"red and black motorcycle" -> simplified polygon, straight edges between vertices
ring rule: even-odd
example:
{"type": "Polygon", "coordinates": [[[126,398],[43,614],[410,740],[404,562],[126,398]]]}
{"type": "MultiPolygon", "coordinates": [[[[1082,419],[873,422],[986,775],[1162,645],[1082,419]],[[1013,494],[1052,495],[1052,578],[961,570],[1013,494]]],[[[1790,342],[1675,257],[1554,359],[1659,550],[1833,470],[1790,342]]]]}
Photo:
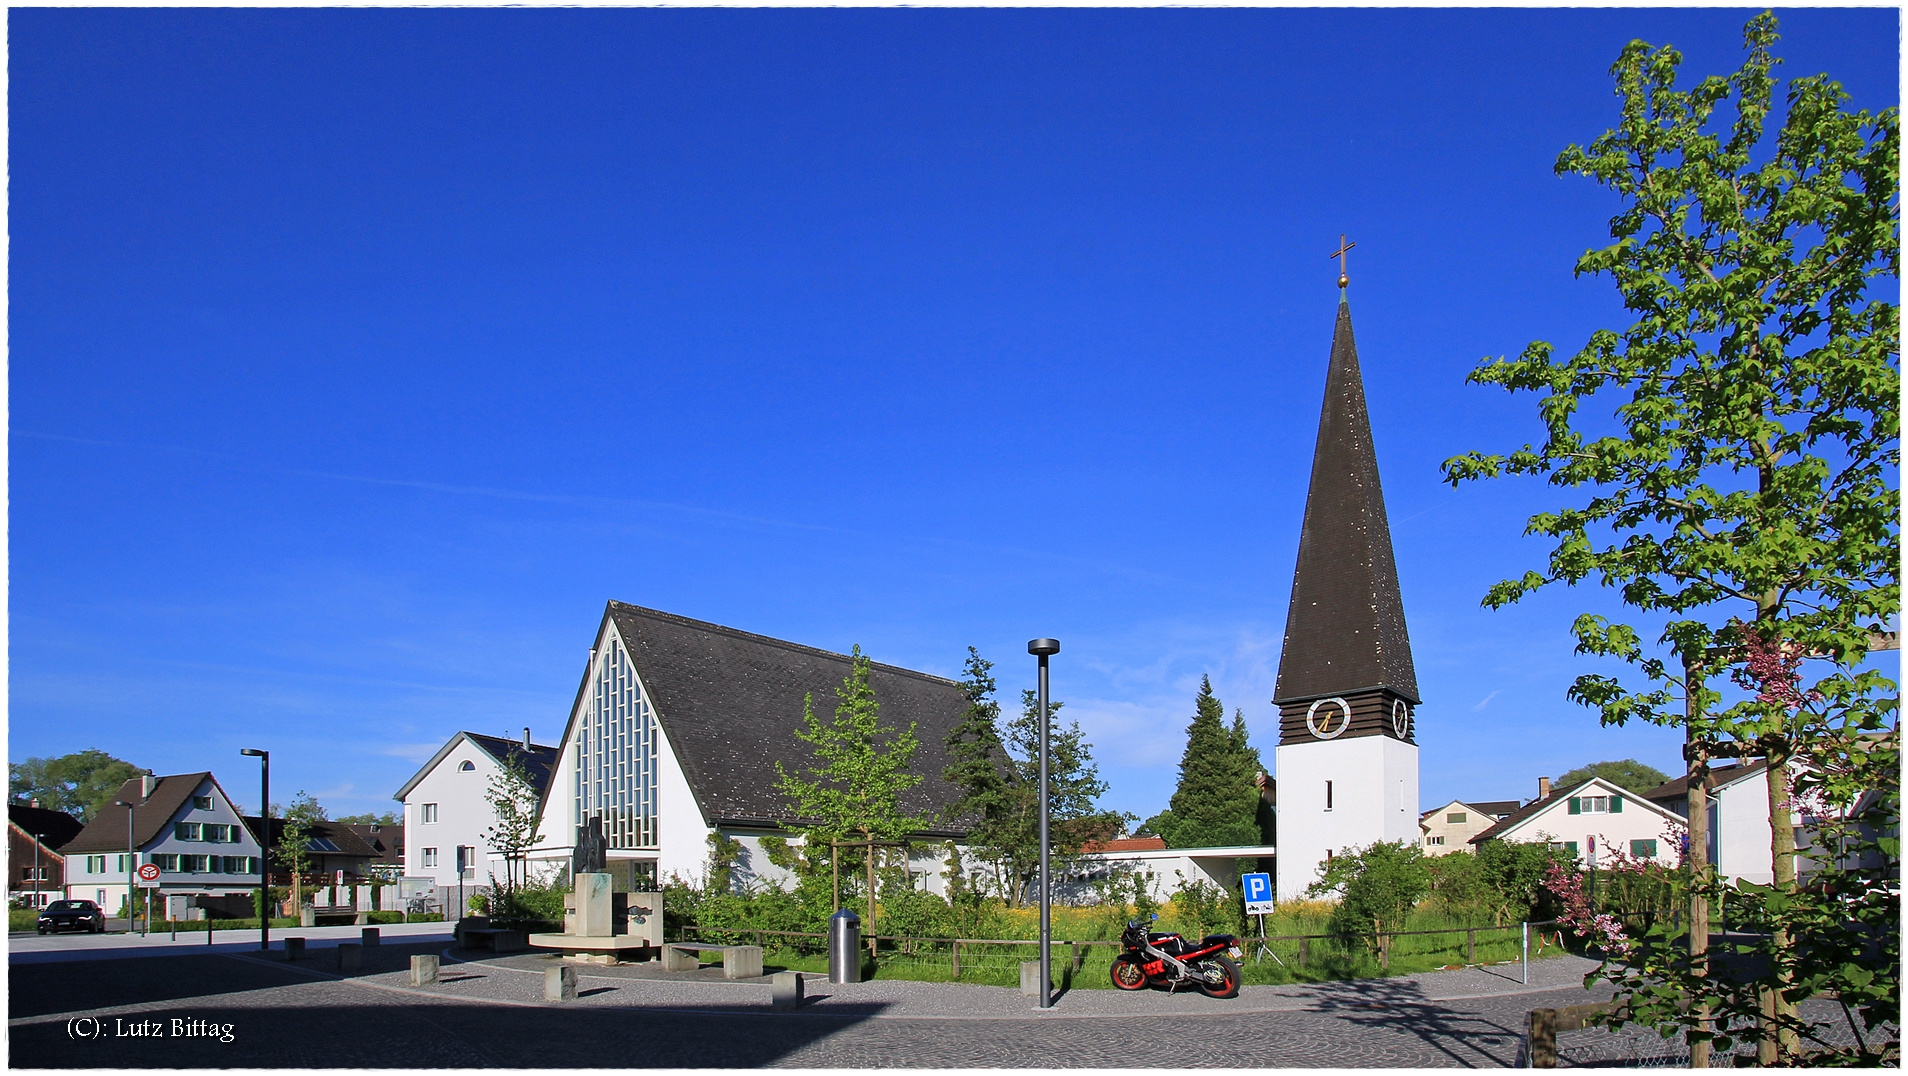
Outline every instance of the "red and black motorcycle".
{"type": "Polygon", "coordinates": [[[1238,961],[1243,954],[1236,937],[1229,934],[1211,934],[1195,944],[1174,933],[1150,932],[1137,920],[1131,920],[1121,937],[1125,950],[1114,959],[1111,972],[1113,984],[1121,990],[1137,990],[1151,986],[1165,986],[1174,991],[1183,985],[1192,985],[1213,998],[1236,998],[1242,981],[1238,961]]]}

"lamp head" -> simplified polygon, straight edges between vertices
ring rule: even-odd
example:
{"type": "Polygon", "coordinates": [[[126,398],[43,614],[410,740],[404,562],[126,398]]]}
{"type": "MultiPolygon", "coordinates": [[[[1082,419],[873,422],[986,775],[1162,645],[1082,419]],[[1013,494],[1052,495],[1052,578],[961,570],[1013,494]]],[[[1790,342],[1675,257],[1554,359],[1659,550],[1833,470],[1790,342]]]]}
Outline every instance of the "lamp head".
{"type": "Polygon", "coordinates": [[[113,806],[124,807],[130,809],[134,807],[134,804],[122,800],[114,802],[113,806]]]}
{"type": "Polygon", "coordinates": [[[1032,639],[1028,644],[1028,653],[1033,655],[1046,656],[1057,654],[1060,650],[1060,644],[1058,640],[1049,638],[1032,639]]]}
{"type": "Polygon", "coordinates": [[[248,748],[240,750],[241,756],[256,757],[268,757],[269,752],[264,750],[248,748]]]}

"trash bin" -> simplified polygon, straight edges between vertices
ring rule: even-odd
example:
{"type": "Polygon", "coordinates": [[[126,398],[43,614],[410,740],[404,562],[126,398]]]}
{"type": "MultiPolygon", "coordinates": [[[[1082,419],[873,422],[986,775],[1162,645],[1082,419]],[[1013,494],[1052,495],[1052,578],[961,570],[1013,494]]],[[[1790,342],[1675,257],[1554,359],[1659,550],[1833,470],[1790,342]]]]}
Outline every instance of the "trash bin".
{"type": "Polygon", "coordinates": [[[828,935],[829,983],[856,983],[861,981],[860,920],[857,914],[847,909],[840,909],[830,917],[828,935]]]}

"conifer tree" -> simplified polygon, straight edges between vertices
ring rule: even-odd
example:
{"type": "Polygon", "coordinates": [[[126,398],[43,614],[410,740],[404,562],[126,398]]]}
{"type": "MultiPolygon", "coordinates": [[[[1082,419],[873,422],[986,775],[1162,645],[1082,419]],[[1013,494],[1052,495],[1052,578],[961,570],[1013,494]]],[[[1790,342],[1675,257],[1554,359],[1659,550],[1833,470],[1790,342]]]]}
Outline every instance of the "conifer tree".
{"type": "Polygon", "coordinates": [[[1258,819],[1259,796],[1254,780],[1258,769],[1257,754],[1247,743],[1242,713],[1236,717],[1230,730],[1223,721],[1223,703],[1213,694],[1209,678],[1204,678],[1195,702],[1195,714],[1187,730],[1188,742],[1179,767],[1179,783],[1170,803],[1170,816],[1159,835],[1172,847],[1214,847],[1258,844],[1261,838],[1258,819]]]}

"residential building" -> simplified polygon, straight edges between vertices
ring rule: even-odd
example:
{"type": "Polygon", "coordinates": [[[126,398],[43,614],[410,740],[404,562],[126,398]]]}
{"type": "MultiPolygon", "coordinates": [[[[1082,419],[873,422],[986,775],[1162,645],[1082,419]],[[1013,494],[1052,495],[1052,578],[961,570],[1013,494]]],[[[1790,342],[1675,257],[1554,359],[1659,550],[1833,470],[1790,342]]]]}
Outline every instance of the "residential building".
{"type": "Polygon", "coordinates": [[[403,876],[406,859],[404,840],[404,826],[400,824],[369,823],[365,824],[348,824],[347,828],[376,853],[376,857],[369,862],[368,873],[381,880],[394,881],[403,876]]]}
{"type": "Polygon", "coordinates": [[[1095,884],[1113,875],[1143,880],[1152,899],[1164,903],[1182,884],[1203,882],[1233,893],[1240,887],[1238,862],[1267,856],[1271,849],[1261,846],[1190,848],[1169,849],[1163,839],[1156,837],[1130,837],[1101,842],[1088,842],[1077,860],[1055,871],[1054,900],[1074,904],[1088,903],[1097,897],[1095,884]]]}
{"type": "Polygon", "coordinates": [[[110,914],[121,914],[135,867],[151,862],[161,867],[160,883],[151,893],[155,909],[166,896],[186,896],[199,906],[246,906],[255,893],[260,845],[211,772],[161,776],[146,775],[127,781],[113,799],[133,804],[129,854],[128,809],[110,803],[61,850],[66,859],[65,896],[96,901],[110,914]]]}
{"type": "MultiPolygon", "coordinates": [[[[308,886],[364,884],[372,878],[372,865],[380,854],[356,833],[353,825],[322,820],[311,823],[306,841],[307,861],[304,881],[308,886]]],[[[269,866],[271,883],[276,886],[290,885],[290,870],[274,853],[274,858],[269,866]]],[[[287,819],[273,817],[268,847],[276,850],[280,844],[287,819]]],[[[244,823],[255,839],[260,833],[260,818],[246,815],[244,823]]]]}
{"type": "Polygon", "coordinates": [[[1343,279],[1274,698],[1280,712],[1280,738],[1275,752],[1278,781],[1276,891],[1279,900],[1299,899],[1318,878],[1321,866],[1339,851],[1393,841],[1415,844],[1420,840],[1419,767],[1415,712],[1420,700],[1345,288],[1343,279]]]}
{"type": "Polygon", "coordinates": [[[1422,837],[1421,847],[1426,855],[1435,856],[1470,850],[1470,840],[1522,807],[1521,801],[1455,801],[1423,814],[1418,822],[1422,837]]]}
{"type": "Polygon", "coordinates": [[[1681,846],[1688,833],[1683,819],[1660,805],[1599,777],[1550,791],[1548,778],[1539,781],[1543,795],[1468,840],[1474,848],[1490,841],[1543,842],[1569,852],[1581,864],[1593,868],[1610,865],[1619,854],[1676,867],[1681,861],[1681,846]]]}
{"type": "Polygon", "coordinates": [[[41,908],[52,900],[59,899],[64,891],[64,857],[58,852],[83,830],[83,823],[67,813],[43,808],[36,799],[28,804],[9,803],[9,853],[8,898],[10,904],[41,908]]]}
{"type": "Polygon", "coordinates": [[[548,782],[558,752],[554,746],[532,744],[527,727],[521,741],[460,730],[398,790],[394,797],[404,803],[404,822],[394,839],[404,842],[400,862],[404,877],[433,880],[440,891],[488,889],[492,875],[504,877],[503,861],[485,836],[495,821],[494,810],[487,797],[492,781],[502,772],[506,759],[518,758],[540,796],[548,782]]]}

